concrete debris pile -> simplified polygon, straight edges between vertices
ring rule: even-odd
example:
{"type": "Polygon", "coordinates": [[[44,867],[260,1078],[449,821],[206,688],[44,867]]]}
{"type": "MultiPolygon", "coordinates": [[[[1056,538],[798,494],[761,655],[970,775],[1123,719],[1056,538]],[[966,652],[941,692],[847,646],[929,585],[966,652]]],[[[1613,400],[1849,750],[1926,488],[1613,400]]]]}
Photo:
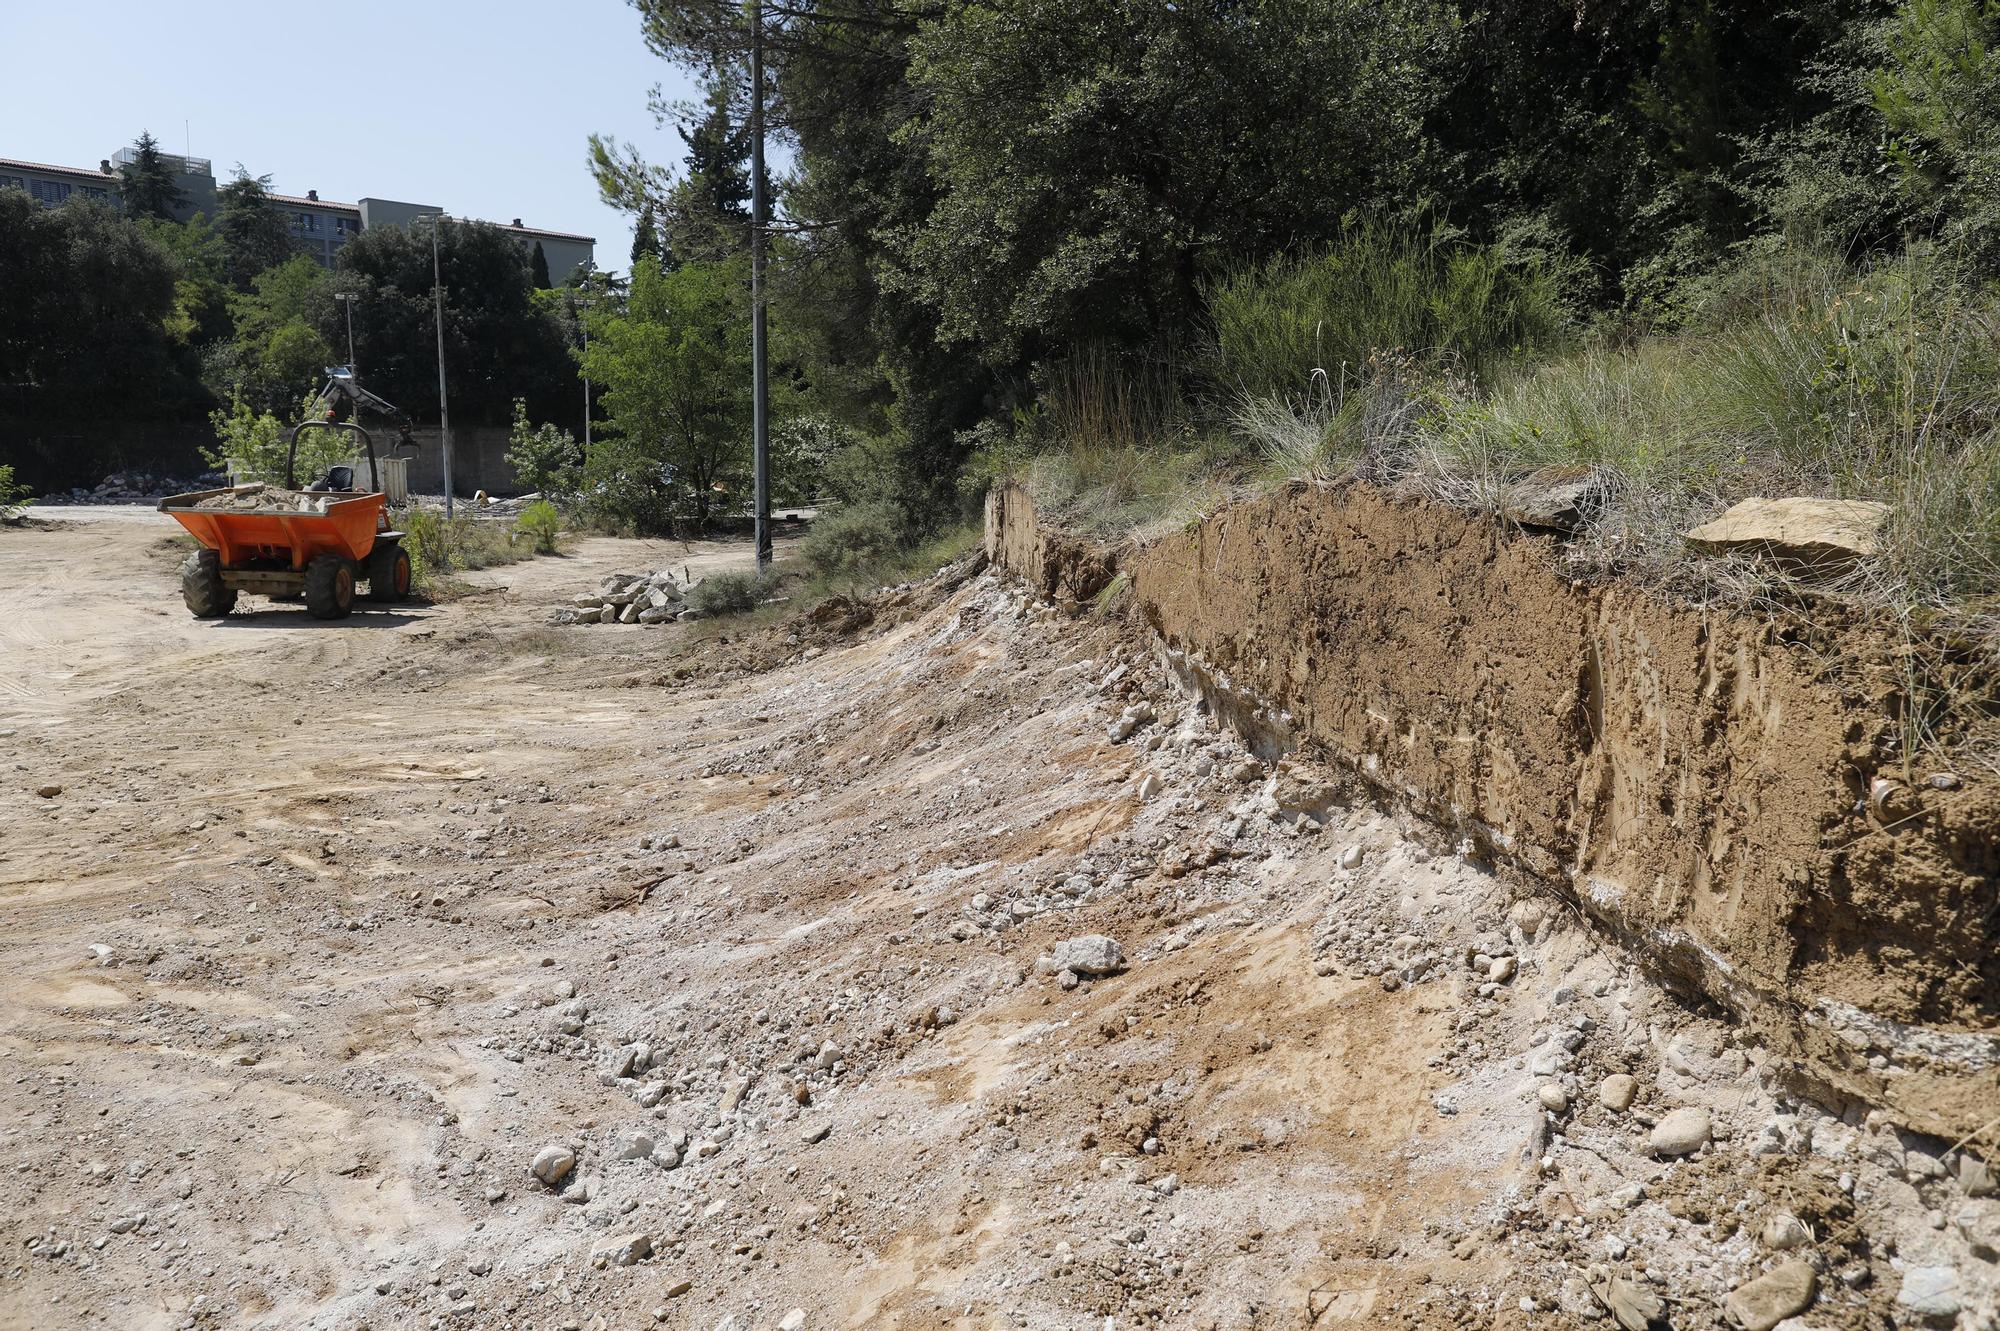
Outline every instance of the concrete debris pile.
{"type": "Polygon", "coordinates": [[[687,595],[702,579],[667,569],[652,573],[613,573],[604,578],[597,593],[578,593],[570,605],[556,611],[556,624],[577,625],[614,623],[652,625],[701,617],[701,612],[688,606],[687,595]]]}
{"type": "Polygon", "coordinates": [[[227,478],[222,472],[208,472],[188,479],[131,470],[110,473],[94,488],[75,487],[65,492],[53,492],[36,498],[37,505],[69,505],[122,503],[161,499],[171,495],[219,487],[228,484],[227,478]]]}

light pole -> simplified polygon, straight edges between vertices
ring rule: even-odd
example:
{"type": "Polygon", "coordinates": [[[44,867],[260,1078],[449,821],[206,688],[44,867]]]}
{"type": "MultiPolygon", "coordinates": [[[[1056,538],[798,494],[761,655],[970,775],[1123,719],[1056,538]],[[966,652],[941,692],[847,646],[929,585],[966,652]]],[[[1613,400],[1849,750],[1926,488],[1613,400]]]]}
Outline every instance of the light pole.
{"type": "Polygon", "coordinates": [[[441,439],[445,513],[448,519],[454,515],[454,502],[452,468],[452,441],[449,423],[444,354],[443,297],[439,251],[439,233],[442,223],[442,215],[433,216],[432,229],[438,376],[441,425],[441,439]]]}
{"type": "MultiPolygon", "coordinates": [[[[584,294],[579,304],[579,314],[578,318],[584,356],[588,355],[588,338],[587,313],[590,306],[590,276],[587,269],[581,288],[584,294]]],[[[587,456],[592,442],[592,431],[590,393],[590,381],[586,369],[582,375],[583,393],[583,444],[587,456]]]]}
{"type": "Polygon", "coordinates": [[[335,299],[341,302],[346,308],[347,347],[349,354],[347,363],[350,373],[354,371],[355,364],[353,330],[353,304],[358,298],[358,293],[348,292],[335,293],[335,299]]]}
{"type": "Polygon", "coordinates": [[[763,0],[748,0],[752,28],[750,48],[752,185],[751,253],[753,397],[754,527],[756,572],[760,578],[767,572],[772,560],[768,420],[768,377],[764,275],[767,209],[764,150],[763,0]]]}

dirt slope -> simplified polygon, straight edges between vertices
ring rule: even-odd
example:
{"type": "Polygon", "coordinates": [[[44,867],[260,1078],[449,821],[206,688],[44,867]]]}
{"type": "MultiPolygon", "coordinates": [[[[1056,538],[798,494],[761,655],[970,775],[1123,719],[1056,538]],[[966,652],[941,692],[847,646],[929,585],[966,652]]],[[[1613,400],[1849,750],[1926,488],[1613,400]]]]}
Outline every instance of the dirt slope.
{"type": "Polygon", "coordinates": [[[845,637],[811,624],[729,643],[675,629],[549,629],[548,608],[610,568],[667,559],[611,542],[495,573],[496,595],[325,627],[291,612],[197,624],[181,615],[151,527],[109,523],[0,534],[0,631],[7,633],[0,1016],[0,1137],[14,1166],[0,1181],[0,1324],[11,1327],[998,1328],[1579,1326],[1652,1291],[1680,1328],[1718,1326],[1731,1289],[1801,1255],[1820,1267],[1810,1326],[1949,1325],[1991,1327],[1993,1213],[1972,1157],[1797,1096],[1747,1031],[1677,1004],[1577,919],[1526,897],[1422,826],[1350,801],[1332,770],[1259,761],[1176,686],[1144,641],[1058,615],[991,573],[937,581],[846,616],[875,626],[845,637]],[[1065,940],[1096,933],[1122,944],[1124,970],[1073,982],[1037,963],[1065,940]],[[1690,1156],[1658,1157],[1649,1141],[1706,1110],[1690,1156]],[[554,1190],[529,1172],[548,1147],[576,1161],[554,1190]],[[1630,1107],[1608,1107],[1599,1083],[1632,1075],[1630,1107]],[[771,659],[770,671],[717,674],[714,662],[771,659]]]}

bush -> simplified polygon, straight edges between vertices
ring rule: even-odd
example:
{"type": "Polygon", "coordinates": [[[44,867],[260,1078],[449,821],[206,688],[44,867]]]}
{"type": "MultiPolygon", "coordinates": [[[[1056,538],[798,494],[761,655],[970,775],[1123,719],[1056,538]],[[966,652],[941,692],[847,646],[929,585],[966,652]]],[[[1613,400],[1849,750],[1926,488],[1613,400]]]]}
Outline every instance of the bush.
{"type": "Polygon", "coordinates": [[[0,521],[15,521],[19,519],[21,509],[31,502],[30,493],[26,487],[15,482],[12,464],[0,463],[0,521]]]}
{"type": "MultiPolygon", "coordinates": [[[[217,436],[216,447],[201,449],[204,459],[214,468],[233,468],[239,483],[258,481],[281,486],[287,483],[287,463],[290,446],[284,426],[270,413],[257,413],[240,397],[236,398],[229,409],[213,411],[208,418],[217,436]]],[[[349,462],[353,451],[342,431],[314,429],[300,438],[293,476],[297,482],[309,484],[321,477],[329,466],[349,462]]]]}
{"type": "Polygon", "coordinates": [[[524,400],[514,401],[509,448],[504,456],[520,483],[529,490],[547,497],[573,488],[576,466],[580,451],[573,436],[551,423],[536,428],[530,425],[524,400]]]}
{"type": "Polygon", "coordinates": [[[554,555],[559,553],[558,540],[561,528],[561,514],[554,504],[547,500],[540,500],[527,506],[520,514],[516,528],[517,534],[529,537],[537,554],[554,555]]]}
{"type": "Polygon", "coordinates": [[[878,499],[858,504],[840,506],[819,517],[799,547],[800,558],[821,575],[848,573],[885,559],[907,544],[908,534],[902,509],[891,501],[878,499]]]}
{"type": "Polygon", "coordinates": [[[1216,341],[1215,377],[1223,393],[1273,398],[1305,393],[1316,374],[1331,376],[1365,365],[1374,352],[1452,356],[1477,378],[1489,378],[1510,360],[1555,347],[1568,338],[1570,322],[1564,293],[1568,270],[1541,256],[1513,257],[1500,250],[1373,225],[1354,228],[1338,244],[1314,254],[1239,268],[1211,286],[1207,298],[1216,341]]]}
{"type": "Polygon", "coordinates": [[[745,613],[756,608],[762,599],[763,584],[754,573],[738,572],[724,572],[708,576],[694,586],[686,595],[690,608],[708,617],[745,613]]]}
{"type": "Polygon", "coordinates": [[[606,531],[636,535],[680,535],[695,529],[698,507],[676,469],[633,440],[614,438],[595,441],[582,470],[572,507],[586,523],[606,531]]]}

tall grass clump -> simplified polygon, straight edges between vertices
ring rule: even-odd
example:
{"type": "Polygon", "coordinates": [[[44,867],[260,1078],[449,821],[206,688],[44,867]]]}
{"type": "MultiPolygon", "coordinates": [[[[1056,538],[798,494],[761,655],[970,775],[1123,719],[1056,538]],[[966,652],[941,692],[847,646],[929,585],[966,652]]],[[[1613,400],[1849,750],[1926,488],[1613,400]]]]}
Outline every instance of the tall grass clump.
{"type": "Polygon", "coordinates": [[[1889,503],[1881,557],[1853,575],[1848,590],[1884,604],[1941,606],[2000,592],[2000,298],[1953,283],[1933,257],[1918,249],[1859,271],[1822,256],[1785,254],[1754,258],[1689,333],[1618,348],[1596,347],[1509,377],[1486,397],[1469,397],[1427,421],[1411,477],[1442,499],[1503,509],[1509,489],[1544,466],[1592,466],[1613,477],[1618,498],[1573,553],[1592,562],[1678,575],[1687,571],[1684,531],[1747,496],[1814,495],[1889,503]]]}
{"type": "Polygon", "coordinates": [[[1227,396],[1282,399],[1303,395],[1317,375],[1359,371],[1376,353],[1398,353],[1425,358],[1449,354],[1473,377],[1485,379],[1511,360],[1549,351],[1567,342],[1572,324],[1564,294],[1568,273],[1559,263],[1373,222],[1353,227],[1339,242],[1323,250],[1234,268],[1212,284],[1205,293],[1214,334],[1216,387],[1227,396]]]}

